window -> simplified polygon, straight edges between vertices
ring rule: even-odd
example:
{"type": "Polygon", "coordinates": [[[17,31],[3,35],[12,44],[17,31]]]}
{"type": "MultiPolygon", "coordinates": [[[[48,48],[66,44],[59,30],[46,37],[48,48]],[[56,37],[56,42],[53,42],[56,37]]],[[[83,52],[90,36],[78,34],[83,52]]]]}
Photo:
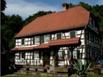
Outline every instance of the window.
{"type": "Polygon", "coordinates": [[[75,32],[77,33],[75,34],[80,35],[81,34],[81,30],[79,30],[75,32]]]}
{"type": "Polygon", "coordinates": [[[25,54],[25,58],[26,64],[34,65],[33,64],[33,52],[26,52],[25,54]]]}
{"type": "Polygon", "coordinates": [[[58,54],[59,57],[62,57],[62,51],[59,51],[58,54]]]}
{"type": "Polygon", "coordinates": [[[25,58],[25,52],[22,52],[22,58],[26,59],[25,58]]]}
{"type": "Polygon", "coordinates": [[[61,39],[62,38],[63,39],[70,38],[70,33],[69,32],[66,32],[62,33],[61,39]]]}
{"type": "Polygon", "coordinates": [[[77,49],[77,58],[80,58],[80,50],[77,49]]]}
{"type": "Polygon", "coordinates": [[[40,36],[35,36],[35,44],[38,45],[40,44],[40,36]]]}
{"type": "Polygon", "coordinates": [[[57,33],[57,39],[61,39],[61,33],[57,33]]]}
{"type": "Polygon", "coordinates": [[[50,35],[44,35],[44,43],[48,43],[48,42],[50,39],[50,35]]]}
{"type": "Polygon", "coordinates": [[[20,58],[19,53],[15,53],[15,59],[19,59],[20,58]]]}
{"type": "Polygon", "coordinates": [[[31,52],[26,52],[25,55],[25,59],[28,60],[32,60],[33,58],[33,53],[31,52]]]}
{"type": "Polygon", "coordinates": [[[73,37],[75,37],[75,31],[71,31],[70,34],[71,39],[73,37]]]}
{"type": "Polygon", "coordinates": [[[40,58],[39,57],[39,53],[35,52],[34,55],[34,59],[40,58]]]}
{"type": "Polygon", "coordinates": [[[21,53],[16,53],[15,56],[15,64],[20,64],[18,65],[23,64],[24,64],[25,54],[24,52],[19,52],[21,53]]]}
{"type": "Polygon", "coordinates": [[[34,65],[39,65],[40,64],[39,53],[38,52],[34,52],[34,65]]]}
{"type": "Polygon", "coordinates": [[[40,43],[44,43],[44,36],[40,36],[40,43]]]}
{"type": "Polygon", "coordinates": [[[22,45],[22,40],[20,39],[16,39],[16,46],[18,46],[22,45]]]}
{"type": "Polygon", "coordinates": [[[66,47],[61,47],[58,52],[58,58],[63,60],[65,55],[68,54],[64,52],[67,52],[67,49],[63,49],[66,47]]]}
{"type": "Polygon", "coordinates": [[[52,34],[51,37],[52,40],[56,40],[57,38],[57,34],[52,34]]]}
{"type": "Polygon", "coordinates": [[[22,46],[24,43],[24,37],[22,40],[22,46]]]}
{"type": "Polygon", "coordinates": [[[33,38],[25,38],[24,40],[24,44],[27,45],[32,45],[33,43],[33,38]]]}

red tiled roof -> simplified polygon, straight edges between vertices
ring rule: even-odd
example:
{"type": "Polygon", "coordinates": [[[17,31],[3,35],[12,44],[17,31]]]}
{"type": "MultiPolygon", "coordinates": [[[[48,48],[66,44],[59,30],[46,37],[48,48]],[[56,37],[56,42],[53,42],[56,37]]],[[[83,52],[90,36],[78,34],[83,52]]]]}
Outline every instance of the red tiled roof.
{"type": "Polygon", "coordinates": [[[50,14],[43,16],[39,17],[35,20],[34,20],[23,28],[15,37],[21,37],[33,35],[44,33],[56,31],[67,30],[72,29],[76,29],[82,27],[84,27],[88,24],[89,20],[89,15],[90,15],[89,11],[88,11],[84,8],[81,6],[76,6],[72,8],[69,8],[68,10],[55,13],[50,14]]]}
{"type": "Polygon", "coordinates": [[[44,43],[38,46],[35,46],[34,49],[40,49],[49,48],[49,45],[48,44],[44,44],[44,43]]]}
{"type": "Polygon", "coordinates": [[[29,50],[40,49],[49,48],[48,44],[40,44],[42,45],[28,47],[24,47],[14,48],[10,51],[15,51],[16,49],[16,51],[29,50]]]}
{"type": "Polygon", "coordinates": [[[28,50],[41,49],[45,49],[50,47],[51,46],[60,46],[73,45],[79,44],[80,40],[80,38],[69,38],[71,39],[66,39],[54,40],[50,40],[49,43],[45,44],[42,44],[38,46],[28,47],[23,47],[17,48],[13,48],[12,51],[16,51],[23,50],[28,50]]]}
{"type": "Polygon", "coordinates": [[[53,40],[49,42],[50,44],[50,46],[60,46],[67,45],[71,45],[78,44],[80,42],[80,38],[71,38],[69,39],[63,39],[57,40],[53,40]]]}
{"type": "Polygon", "coordinates": [[[28,50],[33,50],[34,47],[20,47],[18,48],[14,48],[10,50],[12,51],[17,51],[28,50]]]}

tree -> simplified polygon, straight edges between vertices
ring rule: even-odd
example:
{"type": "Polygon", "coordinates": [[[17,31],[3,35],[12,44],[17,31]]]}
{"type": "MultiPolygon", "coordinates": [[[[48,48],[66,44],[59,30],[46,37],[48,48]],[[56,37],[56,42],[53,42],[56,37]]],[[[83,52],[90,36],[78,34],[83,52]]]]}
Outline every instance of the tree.
{"type": "Polygon", "coordinates": [[[2,75],[8,73],[9,71],[8,67],[10,66],[10,61],[12,56],[10,52],[11,48],[15,47],[14,46],[14,37],[17,32],[19,32],[22,27],[23,23],[23,21],[21,17],[17,15],[7,16],[5,14],[5,20],[2,24],[1,29],[1,36],[2,34],[1,41],[1,45],[2,43],[1,48],[1,56],[2,60],[1,61],[2,65],[1,63],[2,69],[1,67],[2,72],[1,73],[2,75]]]}
{"type": "Polygon", "coordinates": [[[6,7],[6,3],[5,0],[1,0],[1,11],[4,11],[6,7]]]}

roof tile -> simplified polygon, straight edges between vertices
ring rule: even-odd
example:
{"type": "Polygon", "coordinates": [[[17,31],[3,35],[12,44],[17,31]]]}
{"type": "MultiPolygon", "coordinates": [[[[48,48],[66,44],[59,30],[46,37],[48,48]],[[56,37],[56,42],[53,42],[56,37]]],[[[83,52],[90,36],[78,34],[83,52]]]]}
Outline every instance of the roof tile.
{"type": "Polygon", "coordinates": [[[66,30],[78,28],[83,27],[87,25],[89,21],[89,11],[86,10],[86,9],[81,6],[76,6],[72,8],[69,8],[68,10],[55,13],[50,14],[43,16],[39,17],[35,20],[34,20],[23,28],[15,37],[21,37],[34,35],[44,33],[56,31],[66,30]]]}

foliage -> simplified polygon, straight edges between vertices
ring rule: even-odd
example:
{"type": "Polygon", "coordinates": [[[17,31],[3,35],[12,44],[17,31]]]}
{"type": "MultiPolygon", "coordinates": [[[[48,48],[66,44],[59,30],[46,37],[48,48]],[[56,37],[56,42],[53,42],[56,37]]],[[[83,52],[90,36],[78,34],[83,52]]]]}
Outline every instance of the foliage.
{"type": "Polygon", "coordinates": [[[101,31],[103,31],[103,5],[99,5],[91,6],[88,4],[82,2],[78,3],[85,8],[90,11],[94,18],[96,22],[96,26],[97,24],[99,26],[101,31]]]}
{"type": "MultiPolygon", "coordinates": [[[[17,15],[18,16],[14,15],[11,15],[13,16],[5,16],[5,21],[1,26],[1,31],[2,37],[1,39],[2,41],[1,40],[2,44],[3,47],[1,48],[5,48],[7,50],[11,49],[13,47],[11,43],[12,43],[14,38],[13,38],[15,34],[19,31],[21,31],[19,30],[23,27],[21,27],[23,24],[22,18],[21,17],[17,15]]],[[[3,50],[2,49],[2,51],[3,51],[3,50]]]]}
{"type": "Polygon", "coordinates": [[[4,20],[0,20],[3,21],[1,25],[1,36],[2,34],[1,41],[1,45],[2,43],[1,48],[1,55],[2,53],[1,58],[2,58],[1,63],[1,67],[2,65],[1,70],[2,70],[1,74],[3,74],[8,73],[9,69],[8,69],[11,63],[12,54],[10,54],[10,50],[13,46],[14,48],[14,35],[21,29],[21,25],[23,24],[22,18],[21,17],[17,15],[18,16],[14,15],[10,16],[3,15],[2,18],[4,20]]]}
{"type": "Polygon", "coordinates": [[[5,0],[1,0],[1,5],[2,3],[1,7],[1,11],[5,10],[6,6],[6,4],[5,0]]]}
{"type": "Polygon", "coordinates": [[[78,59],[77,62],[74,63],[73,66],[76,71],[77,74],[80,75],[85,74],[87,70],[90,66],[92,64],[87,64],[87,62],[84,66],[84,69],[82,66],[82,61],[78,59]]]}

